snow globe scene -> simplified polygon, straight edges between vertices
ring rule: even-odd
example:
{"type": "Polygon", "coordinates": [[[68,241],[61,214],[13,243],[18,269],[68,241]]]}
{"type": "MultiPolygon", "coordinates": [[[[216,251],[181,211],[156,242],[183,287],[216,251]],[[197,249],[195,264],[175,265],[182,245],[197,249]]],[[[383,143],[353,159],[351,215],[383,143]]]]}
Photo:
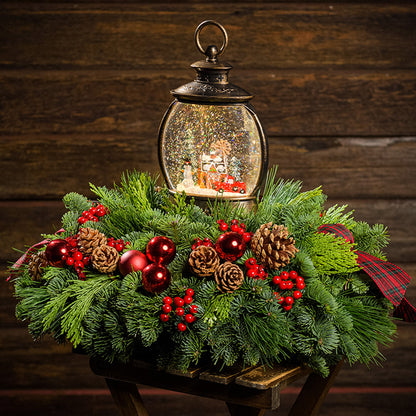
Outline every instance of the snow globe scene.
{"type": "Polygon", "coordinates": [[[245,199],[253,193],[259,181],[262,153],[259,127],[252,113],[244,104],[224,105],[205,105],[186,103],[175,101],[172,105],[166,118],[161,137],[160,155],[163,168],[169,187],[176,192],[186,192],[189,196],[210,197],[221,196],[236,199],[245,199]]]}

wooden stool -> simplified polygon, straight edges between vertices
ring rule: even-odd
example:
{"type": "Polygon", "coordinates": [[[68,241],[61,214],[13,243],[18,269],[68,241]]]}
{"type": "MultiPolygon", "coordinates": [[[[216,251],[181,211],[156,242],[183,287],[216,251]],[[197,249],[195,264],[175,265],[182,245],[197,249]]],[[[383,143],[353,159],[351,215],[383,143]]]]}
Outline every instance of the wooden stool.
{"type": "Polygon", "coordinates": [[[94,373],[105,378],[115,403],[123,416],[149,416],[137,388],[136,383],[174,391],[225,401],[232,416],[261,416],[269,409],[277,409],[280,404],[280,393],[287,385],[304,376],[309,375],[288,416],[307,416],[316,415],[342,365],[342,361],[332,368],[329,376],[325,378],[311,372],[308,368],[300,366],[286,367],[277,365],[272,368],[259,366],[244,369],[238,368],[227,369],[221,372],[211,369],[195,368],[184,373],[157,371],[146,362],[136,361],[126,364],[109,364],[101,360],[90,359],[90,367],[94,373]]]}

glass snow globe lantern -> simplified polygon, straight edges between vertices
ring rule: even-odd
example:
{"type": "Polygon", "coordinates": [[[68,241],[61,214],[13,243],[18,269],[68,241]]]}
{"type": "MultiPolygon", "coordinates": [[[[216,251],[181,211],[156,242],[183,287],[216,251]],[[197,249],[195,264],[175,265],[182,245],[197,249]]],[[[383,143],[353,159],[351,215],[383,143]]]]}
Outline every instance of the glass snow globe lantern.
{"type": "Polygon", "coordinates": [[[260,122],[253,108],[248,102],[254,97],[243,89],[228,82],[228,72],[232,67],[228,64],[218,62],[218,56],[222,54],[228,43],[228,36],[223,26],[216,22],[208,20],[201,23],[195,31],[195,41],[198,49],[207,58],[190,65],[198,72],[195,80],[170,92],[176,98],[171,104],[162,121],[159,133],[159,159],[162,171],[169,189],[172,193],[183,192],[197,200],[205,200],[219,197],[224,199],[242,201],[254,200],[264,177],[267,166],[267,140],[260,122]],[[213,44],[203,50],[200,40],[200,32],[206,25],[214,25],[222,31],[223,43],[219,49],[213,44]]]}

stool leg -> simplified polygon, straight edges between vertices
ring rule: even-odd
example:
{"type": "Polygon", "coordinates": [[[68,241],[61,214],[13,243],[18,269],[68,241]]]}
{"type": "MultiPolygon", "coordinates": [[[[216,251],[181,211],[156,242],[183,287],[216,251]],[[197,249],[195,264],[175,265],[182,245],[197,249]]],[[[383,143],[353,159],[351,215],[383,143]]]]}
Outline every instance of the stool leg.
{"type": "Polygon", "coordinates": [[[265,412],[265,409],[260,409],[246,406],[242,405],[239,405],[227,402],[227,405],[231,416],[263,416],[265,412]]]}
{"type": "Polygon", "coordinates": [[[316,373],[311,373],[307,379],[301,391],[291,409],[288,416],[317,416],[321,406],[326,396],[343,364],[343,359],[338,364],[330,369],[329,377],[324,378],[316,373]]]}
{"type": "Polygon", "coordinates": [[[106,382],[114,401],[122,416],[149,416],[141,397],[135,384],[130,383],[112,379],[106,378],[106,382]]]}

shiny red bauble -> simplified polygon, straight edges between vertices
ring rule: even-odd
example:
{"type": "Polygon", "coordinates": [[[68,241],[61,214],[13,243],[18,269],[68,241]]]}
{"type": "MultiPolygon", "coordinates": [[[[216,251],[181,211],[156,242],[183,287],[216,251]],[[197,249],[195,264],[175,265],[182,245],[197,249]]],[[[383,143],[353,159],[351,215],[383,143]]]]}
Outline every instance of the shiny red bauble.
{"type": "Polygon", "coordinates": [[[146,250],[146,254],[148,258],[151,262],[156,263],[161,265],[165,265],[171,262],[175,256],[176,252],[176,247],[172,240],[164,236],[156,236],[150,240],[147,246],[146,250]]]}
{"type": "Polygon", "coordinates": [[[142,274],[142,280],[143,286],[145,290],[151,293],[161,293],[169,287],[171,280],[171,274],[167,268],[159,264],[151,263],[143,269],[142,274]]]}
{"type": "Polygon", "coordinates": [[[69,254],[69,246],[66,240],[61,239],[57,239],[51,241],[46,247],[45,254],[49,264],[56,267],[62,267],[66,264],[66,260],[69,254]]]}
{"type": "Polygon", "coordinates": [[[246,248],[246,244],[244,240],[242,235],[236,232],[226,232],[219,237],[215,245],[215,249],[221,259],[232,262],[236,260],[241,257],[244,253],[246,248]]]}
{"type": "Polygon", "coordinates": [[[133,271],[142,271],[149,263],[147,258],[145,254],[137,250],[131,250],[124,252],[120,259],[119,266],[120,275],[125,276],[133,271]]]}

